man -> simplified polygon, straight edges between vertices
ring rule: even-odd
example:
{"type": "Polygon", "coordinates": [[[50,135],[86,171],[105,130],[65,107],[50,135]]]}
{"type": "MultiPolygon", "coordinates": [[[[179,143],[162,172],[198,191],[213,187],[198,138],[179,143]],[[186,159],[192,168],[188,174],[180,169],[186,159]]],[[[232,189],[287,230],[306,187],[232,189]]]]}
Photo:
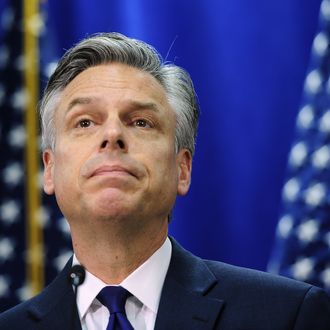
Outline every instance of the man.
{"type": "Polygon", "coordinates": [[[0,329],[20,330],[57,329],[115,329],[116,323],[119,329],[251,329],[255,330],[308,329],[330,329],[330,305],[326,294],[321,290],[306,284],[255,271],[197,258],[184,249],[172,238],[168,238],[168,223],[177,193],[184,196],[189,189],[198,117],[198,107],[193,87],[188,74],[178,66],[162,63],[156,51],[145,43],[114,33],[93,36],[82,41],[65,54],[49,82],[41,103],[42,137],[44,169],[44,189],[47,194],[55,194],[59,207],[70,224],[74,253],[73,258],[52,284],[36,297],[0,315],[0,329]],[[68,277],[72,264],[81,264],[86,270],[86,280],[79,287],[76,304],[74,292],[68,277]]]}

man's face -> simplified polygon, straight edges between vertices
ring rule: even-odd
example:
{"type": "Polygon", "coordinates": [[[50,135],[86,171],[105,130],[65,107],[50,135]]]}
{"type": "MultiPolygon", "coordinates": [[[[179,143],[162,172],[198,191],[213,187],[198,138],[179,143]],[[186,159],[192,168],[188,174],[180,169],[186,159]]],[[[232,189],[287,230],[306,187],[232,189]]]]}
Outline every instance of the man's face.
{"type": "Polygon", "coordinates": [[[126,65],[113,63],[89,68],[78,75],[64,90],[55,114],[56,137],[55,150],[45,150],[43,157],[45,167],[44,178],[44,191],[49,194],[55,193],[60,208],[69,221],[103,218],[108,219],[134,218],[141,219],[166,219],[174,203],[177,193],[183,195],[189,190],[191,170],[191,154],[186,150],[175,153],[174,139],[176,118],[167,101],[164,90],[154,77],[149,74],[126,65]]]}

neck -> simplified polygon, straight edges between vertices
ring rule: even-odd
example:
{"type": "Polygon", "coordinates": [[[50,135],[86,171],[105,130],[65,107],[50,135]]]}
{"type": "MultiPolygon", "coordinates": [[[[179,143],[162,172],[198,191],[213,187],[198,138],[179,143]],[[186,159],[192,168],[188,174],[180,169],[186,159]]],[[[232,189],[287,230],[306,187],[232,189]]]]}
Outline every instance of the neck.
{"type": "Polygon", "coordinates": [[[162,223],[156,221],[152,224],[159,224],[147,230],[141,223],[137,231],[133,229],[129,224],[121,225],[110,223],[100,226],[95,225],[87,230],[82,230],[81,222],[77,227],[71,225],[72,239],[74,251],[80,263],[91,273],[106,283],[116,285],[120,283],[131,273],[143,263],[156,251],[163,245],[168,233],[168,223],[166,218],[162,223]],[[130,232],[127,228],[131,228],[130,232]]]}

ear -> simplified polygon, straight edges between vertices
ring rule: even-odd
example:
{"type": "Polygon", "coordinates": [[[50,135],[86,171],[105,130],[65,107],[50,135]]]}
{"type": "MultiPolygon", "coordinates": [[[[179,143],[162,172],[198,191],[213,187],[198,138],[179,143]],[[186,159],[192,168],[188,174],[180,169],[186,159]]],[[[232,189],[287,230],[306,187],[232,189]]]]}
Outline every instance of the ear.
{"type": "Polygon", "coordinates": [[[46,149],[43,153],[44,174],[43,176],[44,178],[44,182],[43,184],[45,193],[49,195],[55,194],[54,193],[54,178],[53,180],[54,172],[54,155],[52,150],[48,149],[46,149]]]}
{"type": "Polygon", "coordinates": [[[178,195],[184,196],[188,192],[190,185],[191,180],[192,164],[192,156],[189,150],[185,149],[183,149],[178,152],[177,156],[178,168],[178,187],[177,191],[178,195]]]}

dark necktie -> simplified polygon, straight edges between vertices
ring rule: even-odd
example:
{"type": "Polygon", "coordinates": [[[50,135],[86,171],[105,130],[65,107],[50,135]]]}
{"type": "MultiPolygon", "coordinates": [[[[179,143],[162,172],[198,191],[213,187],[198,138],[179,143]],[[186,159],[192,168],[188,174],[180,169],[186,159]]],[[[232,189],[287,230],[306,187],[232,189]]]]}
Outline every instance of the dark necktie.
{"type": "Polygon", "coordinates": [[[97,297],[98,300],[109,310],[110,314],[109,321],[106,330],[134,330],[132,326],[128,320],[126,315],[125,308],[126,299],[131,295],[127,290],[119,286],[107,286],[101,290],[97,297]]]}

